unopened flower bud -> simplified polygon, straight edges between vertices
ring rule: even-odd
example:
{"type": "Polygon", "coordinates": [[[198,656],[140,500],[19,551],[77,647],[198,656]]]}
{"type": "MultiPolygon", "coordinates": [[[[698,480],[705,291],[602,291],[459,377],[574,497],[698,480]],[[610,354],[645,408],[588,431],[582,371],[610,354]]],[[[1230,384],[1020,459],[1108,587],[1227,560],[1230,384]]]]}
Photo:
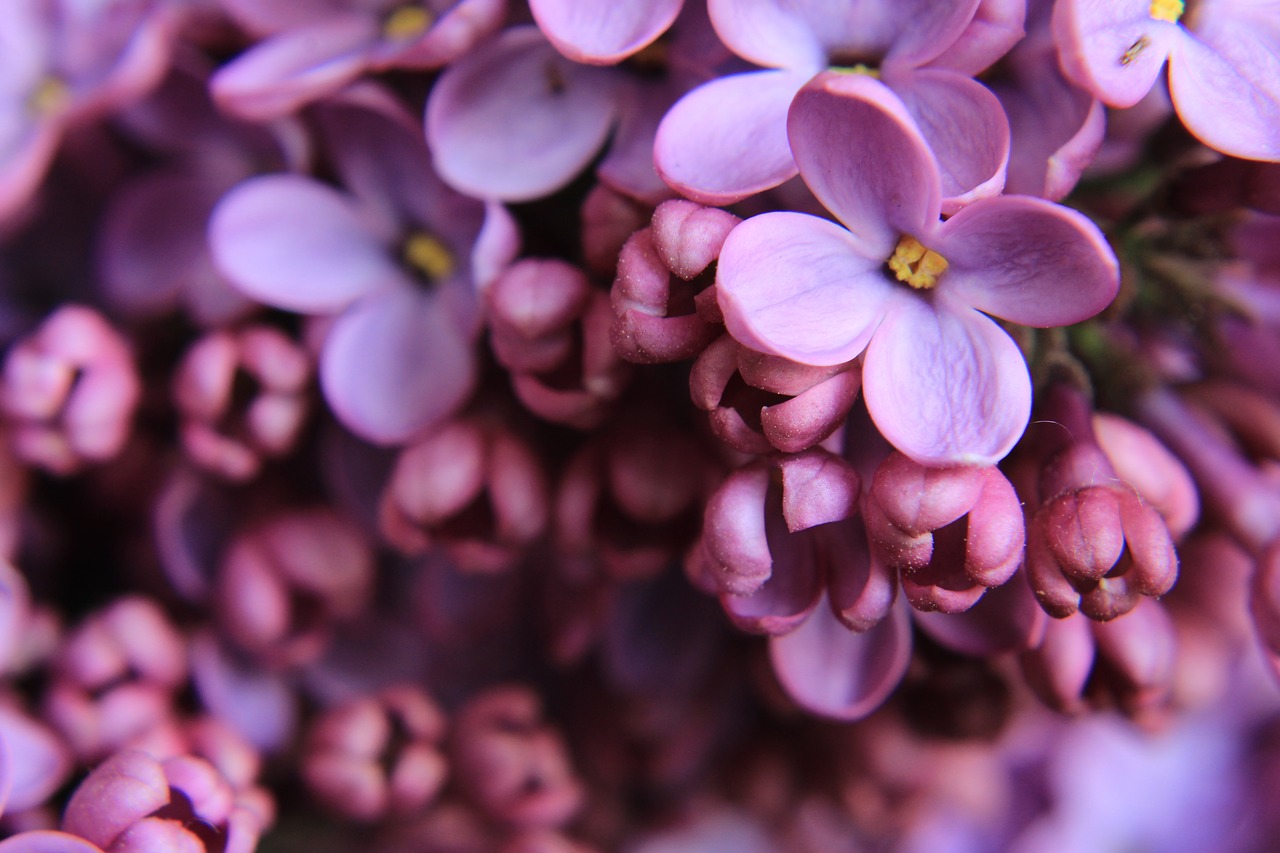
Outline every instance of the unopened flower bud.
{"type": "Polygon", "coordinates": [[[13,428],[9,437],[19,458],[59,474],[72,474],[85,463],[106,461],[119,453],[129,436],[133,414],[141,395],[141,386],[127,342],[94,310],[80,306],[67,306],[52,314],[35,333],[16,344],[6,357],[0,400],[13,428]]]}
{"type": "Polygon", "coordinates": [[[877,468],[866,502],[867,528],[881,561],[901,572],[904,594],[918,610],[958,613],[974,605],[987,588],[1002,585],[1015,573],[1023,558],[1025,531],[1020,501],[1011,484],[996,467],[930,468],[896,451],[877,468]]]}

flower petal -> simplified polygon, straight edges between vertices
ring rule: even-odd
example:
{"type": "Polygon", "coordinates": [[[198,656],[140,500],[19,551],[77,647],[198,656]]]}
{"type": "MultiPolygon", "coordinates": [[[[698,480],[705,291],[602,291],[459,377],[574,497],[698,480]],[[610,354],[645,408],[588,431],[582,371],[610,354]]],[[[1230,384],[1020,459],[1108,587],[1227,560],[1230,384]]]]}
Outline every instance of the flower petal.
{"type": "Polygon", "coordinates": [[[801,175],[816,197],[857,236],[865,256],[887,259],[902,234],[917,234],[933,226],[941,211],[941,186],[937,161],[900,99],[882,83],[862,74],[826,72],[813,79],[794,97],[788,119],[788,134],[793,154],[801,175]]]}
{"type": "Polygon", "coordinates": [[[608,3],[585,3],[574,0],[531,0],[529,6],[542,32],[563,55],[577,62],[596,64],[614,64],[651,43],[671,25],[683,5],[683,0],[614,0],[608,3]]]}
{"type": "Polygon", "coordinates": [[[1179,25],[1151,18],[1149,0],[1061,0],[1055,4],[1052,23],[1062,68],[1068,77],[1111,107],[1132,107],[1151,89],[1174,43],[1184,37],[1179,25]]]}
{"type": "Polygon", "coordinates": [[[940,175],[943,213],[950,215],[977,198],[998,195],[1004,186],[1010,147],[1010,132],[1008,120],[998,98],[986,87],[969,77],[951,71],[927,69],[891,75],[886,71],[883,78],[903,102],[936,160],[940,175]]]}
{"type": "Polygon", "coordinates": [[[1007,196],[973,203],[941,225],[930,239],[930,247],[950,263],[939,284],[948,295],[977,309],[1020,324],[1043,327],[1073,324],[1095,315],[1113,300],[1119,288],[1119,265],[1102,232],[1088,218],[1074,210],[1037,198],[1022,196],[1007,196]]]}
{"type": "Polygon", "coordinates": [[[357,435],[379,444],[402,442],[456,411],[472,390],[476,372],[471,342],[451,311],[443,310],[438,296],[409,287],[392,286],[360,302],[336,320],[325,341],[319,369],[324,395],[338,418],[357,435]]]}
{"type": "Polygon", "coordinates": [[[221,68],[210,80],[210,91],[219,107],[239,117],[259,122],[288,116],[305,104],[338,90],[353,80],[365,69],[367,52],[378,38],[376,22],[368,15],[349,14],[327,19],[316,24],[283,32],[256,45],[221,68]]]}
{"type": "Polygon", "coordinates": [[[857,356],[866,346],[883,313],[885,302],[895,287],[880,270],[881,262],[860,255],[853,236],[830,221],[800,213],[774,212],[751,218],[738,225],[725,241],[718,263],[717,296],[729,332],[742,344],[756,350],[777,354],[806,364],[823,366],[841,364],[857,356]]]}
{"type": "MultiPolygon", "coordinates": [[[[757,64],[768,67],[806,70],[811,75],[827,64],[826,52],[819,35],[824,17],[831,18],[831,3],[826,0],[804,3],[784,3],[772,0],[708,0],[707,5],[709,16],[718,35],[734,53],[757,64]]],[[[849,10],[845,8],[840,18],[846,17],[849,10]]]]}
{"type": "Polygon", "coordinates": [[[1194,36],[1181,39],[1172,48],[1169,71],[1170,93],[1180,118],[1196,137],[1214,149],[1242,158],[1280,161],[1280,8],[1273,4],[1251,8],[1249,4],[1215,4],[1212,15],[1203,15],[1204,25],[1196,29],[1194,36]]]}
{"type": "Polygon", "coordinates": [[[365,229],[360,210],[342,193],[311,179],[294,175],[270,175],[253,178],[237,186],[217,205],[210,219],[210,246],[217,268],[242,292],[264,303],[292,311],[324,313],[339,310],[356,298],[403,275],[386,250],[365,229]]]}
{"type": "Polygon", "coordinates": [[[787,111],[795,94],[809,77],[809,73],[768,70],[719,77],[689,92],[672,106],[660,123],[654,145],[654,161],[660,175],[674,188],[691,199],[710,205],[729,204],[778,185],[797,174],[787,135],[787,111]]]}
{"type": "Polygon", "coordinates": [[[479,198],[524,201],[547,195],[565,185],[589,163],[605,142],[615,121],[615,80],[610,70],[577,65],[562,58],[534,26],[510,29],[451,65],[434,85],[426,110],[426,133],[439,175],[457,190],[479,198]]]}
{"type": "Polygon", "coordinates": [[[863,376],[865,402],[878,430],[899,450],[924,465],[993,465],[1006,455],[1022,434],[1030,416],[1031,386],[1027,367],[1016,344],[991,319],[965,306],[948,304],[940,294],[931,300],[909,296],[893,300],[866,353],[863,376]]]}
{"type": "Polygon", "coordinates": [[[828,606],[819,605],[800,628],[784,636],[774,637],[769,642],[770,658],[774,672],[788,694],[798,705],[816,714],[847,721],[862,718],[877,708],[897,686],[905,673],[911,652],[911,629],[905,599],[900,599],[884,620],[862,633],[851,632],[838,621],[828,606]]]}

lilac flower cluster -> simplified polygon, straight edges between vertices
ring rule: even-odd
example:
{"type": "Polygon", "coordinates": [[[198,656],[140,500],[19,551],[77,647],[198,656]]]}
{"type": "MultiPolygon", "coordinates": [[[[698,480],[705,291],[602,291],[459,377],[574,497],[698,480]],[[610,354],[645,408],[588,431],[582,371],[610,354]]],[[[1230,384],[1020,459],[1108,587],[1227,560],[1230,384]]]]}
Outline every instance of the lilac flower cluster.
{"type": "Polygon", "coordinates": [[[1274,850],[1280,831],[1280,380],[1280,0],[3,0],[0,15],[0,853],[247,853],[254,850],[543,853],[722,851],[1274,850]]]}

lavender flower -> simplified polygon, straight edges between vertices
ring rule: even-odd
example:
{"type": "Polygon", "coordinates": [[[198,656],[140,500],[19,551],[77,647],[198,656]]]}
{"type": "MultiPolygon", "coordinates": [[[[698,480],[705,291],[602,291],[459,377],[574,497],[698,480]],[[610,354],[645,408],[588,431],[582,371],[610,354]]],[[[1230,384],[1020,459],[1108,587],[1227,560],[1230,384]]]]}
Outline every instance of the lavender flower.
{"type": "Polygon", "coordinates": [[[983,311],[1028,325],[1049,326],[1076,322],[1094,314],[1111,300],[1118,285],[1116,262],[1093,223],[1073,211],[1028,197],[1004,197],[975,202],[945,222],[939,221],[941,188],[937,162],[897,98],[873,82],[856,75],[830,73],[819,76],[796,97],[788,119],[791,145],[802,174],[815,194],[850,229],[801,213],[768,213],[748,220],[731,232],[721,253],[717,276],[718,296],[730,334],[749,347],[813,365],[836,365],[865,352],[863,391],[876,426],[900,450],[923,464],[991,464],[1004,456],[1021,435],[1030,414],[1030,381],[1017,346],[983,311]]]}
{"type": "Polygon", "coordinates": [[[1272,4],[1232,0],[1195,4],[1188,13],[1183,0],[1127,0],[1110,4],[1068,0],[1056,4],[1053,24],[1065,73],[1111,106],[1132,107],[1150,90],[1168,59],[1170,95],[1179,116],[1190,131],[1206,145],[1234,156],[1260,160],[1280,160],[1280,35],[1272,4]]]}
{"type": "Polygon", "coordinates": [[[261,176],[241,184],[225,197],[213,214],[209,235],[215,260],[234,285],[257,299],[294,311],[338,315],[325,336],[319,367],[322,390],[338,416],[358,434],[381,443],[401,443],[453,413],[471,392],[476,376],[471,343],[478,328],[477,287],[488,283],[514,252],[515,238],[500,206],[474,203],[445,189],[430,171],[427,152],[396,107],[373,95],[364,108],[353,104],[328,108],[332,152],[350,191],[349,195],[312,179],[294,175],[261,176]]]}

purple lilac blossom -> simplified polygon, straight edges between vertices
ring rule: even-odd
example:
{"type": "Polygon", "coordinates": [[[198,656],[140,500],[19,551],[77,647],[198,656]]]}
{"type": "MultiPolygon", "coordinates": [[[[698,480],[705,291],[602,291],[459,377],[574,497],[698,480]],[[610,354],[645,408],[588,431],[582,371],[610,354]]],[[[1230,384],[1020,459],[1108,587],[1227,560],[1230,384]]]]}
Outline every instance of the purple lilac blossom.
{"type": "Polygon", "coordinates": [[[439,174],[452,187],[477,198],[525,201],[545,196],[565,186],[609,145],[596,168],[601,181],[615,190],[653,204],[672,194],[653,169],[653,137],[662,115],[680,94],[707,77],[720,54],[705,36],[710,27],[695,3],[675,22],[668,42],[654,60],[631,59],[628,64],[605,67],[583,65],[564,58],[535,26],[512,27],[450,66],[430,92],[425,117],[426,134],[439,174]]]}
{"type": "Polygon", "coordinates": [[[157,83],[166,70],[178,5],[167,0],[14,0],[0,8],[0,222],[14,215],[36,190],[54,154],[61,135],[74,124],[126,104],[157,83]]]}
{"type": "Polygon", "coordinates": [[[321,386],[327,400],[342,421],[361,436],[380,443],[402,443],[453,413],[473,390],[476,372],[472,345],[479,328],[478,292],[515,252],[515,234],[502,206],[469,201],[441,185],[430,169],[429,156],[416,134],[395,111],[338,105],[329,107],[330,141],[347,193],[302,175],[265,175],[240,184],[220,202],[211,219],[210,239],[215,261],[233,284],[252,297],[283,308],[308,313],[338,315],[325,336],[319,366],[321,386]]]}
{"type": "Polygon", "coordinates": [[[1118,0],[1102,3],[1091,0],[1061,0],[1055,6],[1053,24],[1063,68],[1067,75],[1113,107],[1129,107],[1139,102],[1152,87],[1167,61],[1170,96],[1179,116],[1190,132],[1211,148],[1239,157],[1257,160],[1280,160],[1280,4],[1266,0],[1206,0],[1186,9],[1183,0],[1118,0]]]}
{"type": "Polygon", "coordinates": [[[802,177],[845,227],[804,213],[767,213],[745,221],[730,233],[720,257],[717,278],[718,296],[729,332],[746,346],[812,365],[835,365],[865,353],[862,389],[875,424],[896,447],[923,464],[991,464],[1006,455],[1023,432],[1030,414],[1030,381],[1018,347],[984,311],[1009,321],[1038,326],[1064,325],[1090,317],[1112,300],[1118,286],[1117,264],[1097,226],[1074,211],[1033,198],[1008,196],[975,202],[950,219],[940,222],[941,186],[937,163],[900,101],[878,84],[859,75],[826,73],[798,93],[789,115],[789,134],[802,177]]]}
{"type": "Polygon", "coordinates": [[[292,114],[305,105],[341,90],[368,72],[394,68],[437,69],[464,55],[498,28],[505,12],[506,0],[326,0],[300,3],[289,0],[223,0],[224,7],[238,21],[265,38],[221,68],[210,82],[211,93],[221,108],[242,118],[261,121],[292,114]]]}
{"type": "Polygon", "coordinates": [[[905,8],[901,2],[782,3],[711,0],[707,7],[717,32],[734,53],[769,69],[716,78],[683,97],[663,118],[653,150],[659,174],[682,194],[707,204],[726,204],[775,186],[797,174],[797,165],[788,146],[786,114],[793,95],[814,75],[832,67],[876,78],[900,97],[940,162],[944,212],[952,213],[973,199],[998,193],[1003,185],[1009,150],[1009,125],[993,94],[970,76],[993,64],[1022,34],[1023,7],[1018,3],[914,3],[905,8]]]}

